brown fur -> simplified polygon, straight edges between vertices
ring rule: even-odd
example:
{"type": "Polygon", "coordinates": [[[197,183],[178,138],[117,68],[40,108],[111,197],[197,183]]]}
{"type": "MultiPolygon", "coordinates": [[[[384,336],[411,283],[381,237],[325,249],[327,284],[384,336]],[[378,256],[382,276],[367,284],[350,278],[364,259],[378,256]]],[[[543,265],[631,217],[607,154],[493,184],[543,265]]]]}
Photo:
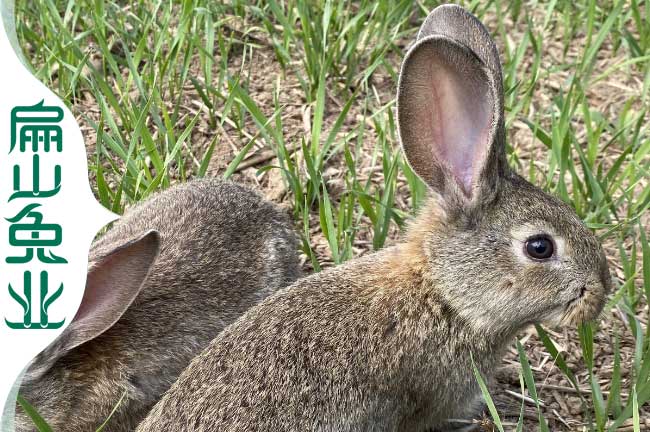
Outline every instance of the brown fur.
{"type": "MultiPolygon", "coordinates": [[[[482,373],[488,377],[517,330],[545,318],[554,296],[562,298],[575,277],[582,281],[596,274],[589,296],[598,300],[583,307],[585,316],[594,317],[602,307],[607,281],[600,279],[600,254],[591,234],[564,205],[536,189],[525,189],[521,196],[509,195],[508,203],[495,203],[494,220],[482,228],[486,231],[478,236],[475,228],[440,217],[442,210],[431,203],[414,222],[404,243],[301,280],[264,301],[224,331],[194,360],[137,431],[306,431],[421,431],[444,424],[446,419],[467,416],[475,406],[478,391],[470,366],[470,352],[482,373]],[[533,267],[506,260],[495,265],[495,260],[510,253],[507,242],[477,251],[473,247],[499,234],[529,215],[507,215],[498,210],[530,198],[538,201],[529,212],[546,210],[552,202],[557,212],[548,219],[559,217],[566,228],[565,235],[572,235],[577,254],[562,270],[577,266],[573,272],[558,271],[542,281],[536,279],[533,267]],[[510,306],[519,310],[518,315],[501,319],[499,309],[510,313],[510,306]],[[477,307],[485,307],[486,318],[472,319],[477,307]],[[465,260],[463,266],[439,264],[465,260]],[[504,274],[512,278],[512,284],[504,284],[504,274]],[[591,257],[583,264],[580,257],[591,257]]],[[[518,195],[520,178],[513,178],[518,195]]]]}
{"type": "Polygon", "coordinates": [[[432,188],[433,196],[410,227],[403,243],[300,280],[270,297],[225,329],[188,367],[138,428],[137,432],[350,431],[421,431],[451,427],[448,420],[473,414],[480,395],[471,366],[472,357],[481,373],[489,377],[515,334],[532,323],[573,323],[598,316],[610,283],[607,263],[598,241],[570,207],[511,172],[505,161],[501,75],[497,52],[486,30],[473,16],[456,6],[443,6],[432,12],[403,64],[398,93],[398,124],[404,152],[415,171],[432,188]],[[459,136],[463,145],[454,146],[454,118],[439,115],[456,91],[460,95],[453,112],[469,112],[489,105],[492,118],[481,112],[474,116],[482,124],[464,122],[477,139],[463,131],[459,136]],[[551,237],[557,250],[548,259],[537,260],[525,254],[527,240],[540,235],[551,237]],[[432,121],[451,121],[434,127],[417,110],[429,109],[432,121]],[[469,91],[454,73],[472,78],[469,91]],[[447,93],[440,99],[438,83],[447,93]]]}
{"type": "MultiPolygon", "coordinates": [[[[124,393],[125,397],[104,431],[131,431],[189,363],[222,329],[263,298],[296,279],[300,275],[296,238],[288,216],[247,187],[217,180],[204,180],[187,183],[158,194],[127,212],[118,223],[92,246],[90,256],[91,270],[105,256],[148,230],[155,229],[160,233],[160,251],[138,296],[118,322],[98,337],[66,352],[62,347],[73,335],[64,335],[36,359],[27,373],[20,392],[34,406],[56,431],[76,432],[94,430],[106,419],[124,393]]],[[[36,429],[18,408],[16,432],[36,429]]]]}

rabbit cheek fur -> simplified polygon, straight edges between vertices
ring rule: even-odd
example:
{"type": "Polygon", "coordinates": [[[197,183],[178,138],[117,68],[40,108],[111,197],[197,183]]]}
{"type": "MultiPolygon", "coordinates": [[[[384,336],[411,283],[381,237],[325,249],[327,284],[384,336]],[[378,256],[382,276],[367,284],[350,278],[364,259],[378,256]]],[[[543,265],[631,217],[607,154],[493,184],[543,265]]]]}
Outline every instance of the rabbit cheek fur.
{"type": "MultiPolygon", "coordinates": [[[[113,227],[92,245],[86,290],[77,315],[59,338],[33,361],[26,373],[20,389],[22,396],[32,404],[56,431],[76,432],[94,430],[106,420],[124,394],[124,399],[103,430],[110,431],[132,431],[193,358],[225,327],[248,309],[281,287],[288,285],[300,276],[300,263],[297,253],[297,239],[288,215],[247,187],[214,179],[187,182],[160,193],[130,209],[113,227]]],[[[35,427],[19,406],[16,411],[16,432],[33,431],[35,427]]]]}
{"type": "MultiPolygon", "coordinates": [[[[444,235],[419,234],[427,237],[424,247],[430,264],[430,270],[443,290],[442,296],[460,316],[482,333],[509,336],[528,324],[543,322],[550,324],[574,324],[596,317],[602,308],[610,285],[610,277],[606,259],[596,238],[581,222],[570,207],[558,199],[545,193],[514,173],[501,180],[499,193],[490,205],[481,209],[481,214],[444,221],[444,235]],[[538,262],[525,256],[525,239],[539,233],[546,234],[554,240],[557,256],[545,262],[538,262]]],[[[418,231],[430,230],[426,223],[418,231]]]]}
{"type": "Polygon", "coordinates": [[[498,52],[486,29],[476,18],[458,6],[440,6],[430,14],[402,65],[397,101],[399,131],[404,153],[412,168],[429,186],[433,196],[414,221],[400,244],[300,280],[263,301],[227,328],[193,361],[138,428],[138,432],[179,431],[417,431],[450,429],[449,420],[472,415],[479,391],[471,366],[471,357],[482,374],[488,378],[515,334],[532,323],[567,324],[595,318],[601,311],[610,282],[606,259],[598,242],[569,206],[529,183],[509,169],[505,155],[502,82],[498,52]],[[535,256],[526,245],[543,235],[551,255],[535,256]]]}

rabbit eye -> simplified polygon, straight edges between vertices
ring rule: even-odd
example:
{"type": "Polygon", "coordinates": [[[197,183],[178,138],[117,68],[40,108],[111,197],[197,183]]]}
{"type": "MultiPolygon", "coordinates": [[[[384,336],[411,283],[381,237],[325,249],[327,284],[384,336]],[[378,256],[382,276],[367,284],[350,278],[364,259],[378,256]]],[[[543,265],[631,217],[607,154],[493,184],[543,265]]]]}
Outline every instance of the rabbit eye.
{"type": "Polygon", "coordinates": [[[553,256],[554,251],[554,247],[553,243],[551,239],[545,236],[536,236],[527,240],[525,244],[525,250],[528,256],[536,260],[545,260],[553,256]]]}

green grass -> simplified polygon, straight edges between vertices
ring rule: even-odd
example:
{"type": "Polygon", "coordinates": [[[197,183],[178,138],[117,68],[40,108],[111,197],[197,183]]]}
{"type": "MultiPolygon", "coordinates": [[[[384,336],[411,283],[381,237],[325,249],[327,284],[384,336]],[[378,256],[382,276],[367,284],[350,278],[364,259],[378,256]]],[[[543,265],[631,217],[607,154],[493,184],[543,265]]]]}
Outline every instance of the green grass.
{"type": "MultiPolygon", "coordinates": [[[[395,82],[405,43],[413,38],[419,23],[436,2],[380,1],[234,0],[227,3],[204,0],[174,2],[145,0],[128,5],[113,1],[46,1],[17,3],[17,32],[36,75],[73,107],[80,107],[88,97],[100,113],[95,115],[80,108],[76,111],[96,132],[95,154],[89,156],[96,194],[103,205],[116,212],[177,181],[206,174],[215,151],[225,144],[224,133],[243,145],[222,175],[233,176],[244,157],[262,147],[273,151],[278,159],[259,171],[280,170],[302,237],[302,248],[317,271],[324,257],[315,251],[314,232],[321,232],[327,243],[327,257],[336,264],[352,258],[362,233],[377,250],[402,226],[407,215],[424,200],[425,187],[404,162],[397,144],[394,104],[395,82]],[[255,90],[256,53],[264,51],[279,67],[270,104],[261,105],[255,90]],[[287,78],[294,80],[306,111],[299,139],[287,140],[287,78]],[[192,133],[200,124],[215,133],[199,146],[193,141],[192,133]],[[340,168],[342,188],[334,188],[324,175],[329,167],[340,168]],[[410,208],[397,205],[398,185],[406,185],[410,208]],[[384,175],[370,175],[363,169],[377,166],[384,175]],[[377,75],[390,80],[388,87],[376,84],[377,75]]],[[[584,430],[611,431],[630,419],[639,428],[639,408],[650,401],[650,331],[647,326],[650,291],[650,245],[643,215],[650,206],[650,141],[647,123],[650,80],[650,5],[647,1],[533,0],[528,2],[495,0],[463,3],[482,18],[487,16],[500,47],[504,69],[507,128],[528,127],[534,142],[526,148],[511,140],[508,147],[510,162],[523,174],[572,205],[589,226],[618,251],[617,260],[624,278],[617,284],[607,309],[616,308],[629,324],[611,337],[615,354],[612,377],[604,393],[594,359],[595,323],[579,328],[583,364],[572,369],[548,333],[538,326],[538,335],[558,368],[577,389],[577,372],[588,371],[590,394],[579,392],[588,424],[584,430]],[[613,80],[625,82],[632,77],[642,84],[639,92],[615,105],[594,103],[599,92],[617,92],[601,84],[613,80]],[[633,340],[634,358],[621,359],[619,340],[633,340]],[[603,51],[613,58],[604,66],[599,56],[603,51]],[[527,153],[532,148],[539,149],[539,160],[527,153]]],[[[539,406],[533,376],[523,348],[519,346],[522,389],[536,402],[542,431],[547,423],[539,406]]]]}

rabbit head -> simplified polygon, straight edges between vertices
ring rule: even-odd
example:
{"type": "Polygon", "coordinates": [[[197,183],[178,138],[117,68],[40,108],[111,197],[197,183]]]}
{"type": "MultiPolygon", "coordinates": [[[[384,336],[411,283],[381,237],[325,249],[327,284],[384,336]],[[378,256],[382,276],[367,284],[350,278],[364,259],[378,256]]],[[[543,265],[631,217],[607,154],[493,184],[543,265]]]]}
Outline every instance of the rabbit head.
{"type": "Polygon", "coordinates": [[[442,294],[460,315],[482,331],[511,333],[530,323],[578,322],[596,317],[602,309],[610,283],[608,264],[598,240],[568,205],[531,184],[510,169],[505,153],[504,104],[502,76],[497,48],[483,25],[472,15],[455,4],[437,7],[427,18],[402,64],[397,97],[398,128],[403,150],[411,167],[433,192],[432,202],[424,208],[411,231],[413,241],[422,242],[433,276],[443,289],[442,294]]]}

